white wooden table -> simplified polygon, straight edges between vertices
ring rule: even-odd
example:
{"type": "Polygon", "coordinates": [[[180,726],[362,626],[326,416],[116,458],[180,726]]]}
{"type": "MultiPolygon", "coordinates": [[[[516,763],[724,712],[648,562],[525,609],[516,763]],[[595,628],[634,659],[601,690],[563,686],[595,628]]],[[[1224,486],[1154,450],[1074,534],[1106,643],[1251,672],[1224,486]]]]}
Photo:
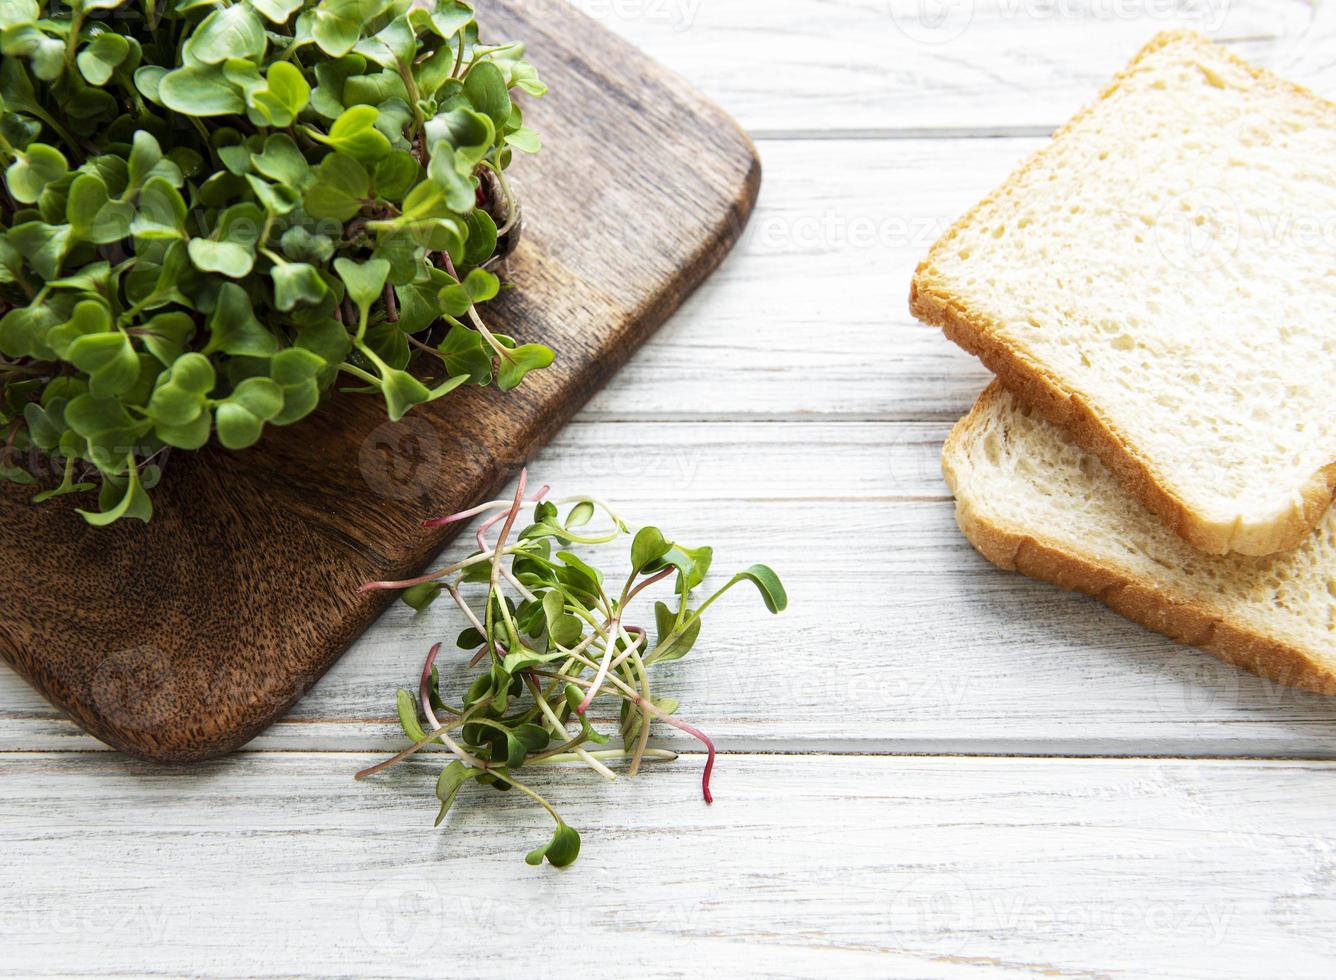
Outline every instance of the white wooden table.
{"type": "MultiPolygon", "coordinates": [[[[494,794],[467,797],[436,832],[426,764],[354,785],[351,774],[403,742],[392,719],[392,688],[412,681],[428,643],[460,628],[443,605],[416,619],[398,606],[280,723],[233,759],[175,771],[129,761],[82,735],[10,674],[0,672],[0,970],[15,974],[388,975],[796,975],[1333,976],[1336,960],[1336,704],[1246,676],[1129,624],[1093,602],[990,568],[957,534],[936,459],[943,436],[986,381],[982,368],[905,312],[910,271],[936,235],[1088,98],[1158,29],[1193,25],[1330,96],[1336,93],[1336,28],[1327,8],[1292,0],[959,0],[939,11],[913,0],[586,0],[587,9],[718,98],[757,138],[766,168],[761,204],[738,252],[639,356],[532,465],[535,475],[570,491],[594,490],[687,539],[713,541],[720,568],[768,560],[788,582],[792,610],[773,621],[751,595],[721,605],[702,645],[662,683],[721,745],[713,808],[698,798],[699,754],[610,785],[590,774],[564,780],[558,795],[585,848],[571,871],[531,870],[519,858],[544,829],[533,809],[494,794]],[[538,919],[552,926],[550,937],[520,927],[538,919]]],[[[696,746],[665,733],[661,742],[692,754],[696,746]]]]}

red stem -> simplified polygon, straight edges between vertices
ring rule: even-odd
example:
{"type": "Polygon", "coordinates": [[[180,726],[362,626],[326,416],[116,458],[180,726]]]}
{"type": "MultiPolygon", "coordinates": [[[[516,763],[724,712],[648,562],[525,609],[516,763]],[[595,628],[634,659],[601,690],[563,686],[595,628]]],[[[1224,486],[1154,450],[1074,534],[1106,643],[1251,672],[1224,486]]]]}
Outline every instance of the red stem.
{"type": "Polygon", "coordinates": [[[674,566],[669,566],[650,577],[642,581],[633,589],[628,594],[623,607],[627,604],[640,592],[646,588],[664,579],[677,570],[674,566]]]}
{"type": "MultiPolygon", "coordinates": [[[[421,525],[423,528],[441,526],[460,520],[475,516],[487,509],[490,503],[485,503],[472,508],[443,517],[424,520],[421,525]]],[[[534,503],[539,502],[551,489],[549,485],[545,485],[528,501],[534,503]]]]}
{"type": "Polygon", "coordinates": [[[421,676],[419,693],[424,714],[434,730],[442,726],[435,718],[430,699],[430,680],[432,667],[442,644],[438,642],[429,650],[421,676]]]}
{"type": "Polygon", "coordinates": [[[713,800],[710,788],[710,780],[716,756],[716,750],[714,744],[703,732],[688,724],[673,718],[666,714],[656,714],[660,719],[700,740],[707,748],[707,758],[702,779],[702,790],[706,804],[712,804],[713,800]]]}

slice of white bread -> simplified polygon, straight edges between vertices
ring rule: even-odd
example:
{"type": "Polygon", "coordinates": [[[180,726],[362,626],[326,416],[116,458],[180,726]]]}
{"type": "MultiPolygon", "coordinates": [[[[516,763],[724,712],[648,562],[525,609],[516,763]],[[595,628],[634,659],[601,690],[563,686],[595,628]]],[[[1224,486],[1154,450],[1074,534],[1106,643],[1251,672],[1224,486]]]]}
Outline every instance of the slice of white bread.
{"type": "Polygon", "coordinates": [[[1102,458],[1130,491],[1184,539],[1207,552],[1264,555],[1296,546],[1323,517],[1336,487],[1336,106],[1250,65],[1195,34],[1178,32],[1159,35],[1101,95],[935,245],[914,276],[910,309],[986,362],[1010,388],[1102,458]]]}
{"type": "Polygon", "coordinates": [[[1129,495],[1100,461],[1077,446],[1062,428],[1044,419],[995,381],[951,432],[943,451],[942,468],[956,498],[957,522],[976,549],[998,566],[1095,596],[1123,616],[1184,643],[1205,648],[1224,660],[1279,682],[1336,695],[1336,510],[1295,551],[1263,557],[1208,555],[1186,544],[1129,495]]]}

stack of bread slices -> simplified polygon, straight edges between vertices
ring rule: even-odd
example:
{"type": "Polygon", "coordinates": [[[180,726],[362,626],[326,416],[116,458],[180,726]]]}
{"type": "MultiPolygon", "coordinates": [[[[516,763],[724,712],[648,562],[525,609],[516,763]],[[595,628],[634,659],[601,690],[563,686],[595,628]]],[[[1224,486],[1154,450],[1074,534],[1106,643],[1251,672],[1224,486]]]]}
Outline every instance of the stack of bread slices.
{"type": "Polygon", "coordinates": [[[955,495],[959,527],[982,554],[1000,566],[1093,595],[1137,622],[1279,682],[1336,694],[1336,515],[1328,509],[1336,492],[1336,106],[1187,32],[1158,35],[1089,107],[941,238],[915,273],[912,312],[976,355],[998,376],[945,443],[942,468],[955,495]]]}

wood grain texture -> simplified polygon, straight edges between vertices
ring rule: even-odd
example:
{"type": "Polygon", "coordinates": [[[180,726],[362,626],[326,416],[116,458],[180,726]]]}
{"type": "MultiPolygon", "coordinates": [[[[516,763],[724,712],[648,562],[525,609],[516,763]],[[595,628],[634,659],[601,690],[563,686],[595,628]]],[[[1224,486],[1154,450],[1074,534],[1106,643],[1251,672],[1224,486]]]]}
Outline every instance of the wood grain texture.
{"type": "Polygon", "coordinates": [[[0,919],[5,929],[5,971],[17,975],[364,976],[619,976],[1212,978],[1248,976],[1329,978],[1336,967],[1336,942],[1327,928],[1336,900],[1335,766],[1330,764],[1132,760],[858,758],[819,756],[727,756],[716,769],[714,806],[699,800],[699,756],[688,756],[611,784],[588,772],[538,775],[534,783],[583,834],[581,859],[566,872],[526,867],[521,855],[549,832],[547,816],[521,798],[468,785],[442,828],[432,830],[434,764],[412,764],[359,785],[349,775],[375,757],[343,754],[250,753],[187,770],[155,767],[107,754],[0,757],[0,919]]]}
{"type": "MultiPolygon", "coordinates": [[[[816,419],[806,422],[574,422],[533,458],[530,472],[562,493],[596,488],[633,521],[652,521],[691,544],[712,543],[717,555],[711,582],[720,585],[735,568],[764,560],[782,575],[792,602],[781,618],[768,615],[756,594],[738,589],[712,608],[700,641],[687,659],[659,670],[655,686],[681,700],[683,712],[727,751],[919,752],[980,754],[1167,755],[1330,757],[1336,754],[1336,701],[1262,680],[1130,623],[1093,601],[995,568],[974,552],[957,528],[937,460],[950,422],[887,423],[816,419]]],[[[428,646],[446,641],[440,664],[446,690],[460,691],[472,676],[452,645],[465,620],[450,604],[437,603],[420,615],[397,602],[289,713],[249,745],[252,750],[391,750],[405,744],[393,712],[393,689],[413,684],[428,646]]],[[[0,676],[0,749],[84,750],[93,743],[12,677],[0,676]]],[[[611,569],[624,567],[625,546],[603,551],[611,569]]],[[[694,743],[665,731],[661,737],[689,749],[694,743]]],[[[446,549],[444,561],[463,551],[463,542],[446,549]]]]}
{"type": "Polygon", "coordinates": [[[387,425],[378,400],[340,397],[293,429],[272,431],[253,452],[213,450],[169,462],[151,526],[126,521],[108,531],[91,528],[64,506],[33,507],[20,487],[6,490],[0,518],[0,564],[6,584],[0,653],[57,705],[100,738],[125,751],[163,761],[215,756],[246,741],[294,702],[384,607],[389,595],[356,596],[359,582],[413,574],[439,549],[449,534],[421,532],[420,518],[465,507],[495,489],[588,398],[721,260],[746,223],[759,185],[759,162],[748,139],[723,112],[620,40],[558,3],[534,7],[519,1],[488,6],[489,29],[528,41],[553,92],[525,107],[532,125],[545,136],[545,152],[516,168],[526,219],[525,241],[508,263],[508,278],[519,287],[497,303],[491,318],[504,333],[548,344],[559,352],[556,365],[508,395],[470,389],[417,412],[398,426],[387,425]]]}
{"type": "Polygon", "coordinates": [[[1090,100],[1150,37],[1162,30],[1190,28],[1207,34],[1251,61],[1319,86],[1336,83],[1336,16],[1329,4],[1304,0],[956,0],[940,3],[894,0],[576,0],[590,13],[686,74],[708,94],[722,101],[757,138],[787,137],[1047,134],[1090,100]]]}

